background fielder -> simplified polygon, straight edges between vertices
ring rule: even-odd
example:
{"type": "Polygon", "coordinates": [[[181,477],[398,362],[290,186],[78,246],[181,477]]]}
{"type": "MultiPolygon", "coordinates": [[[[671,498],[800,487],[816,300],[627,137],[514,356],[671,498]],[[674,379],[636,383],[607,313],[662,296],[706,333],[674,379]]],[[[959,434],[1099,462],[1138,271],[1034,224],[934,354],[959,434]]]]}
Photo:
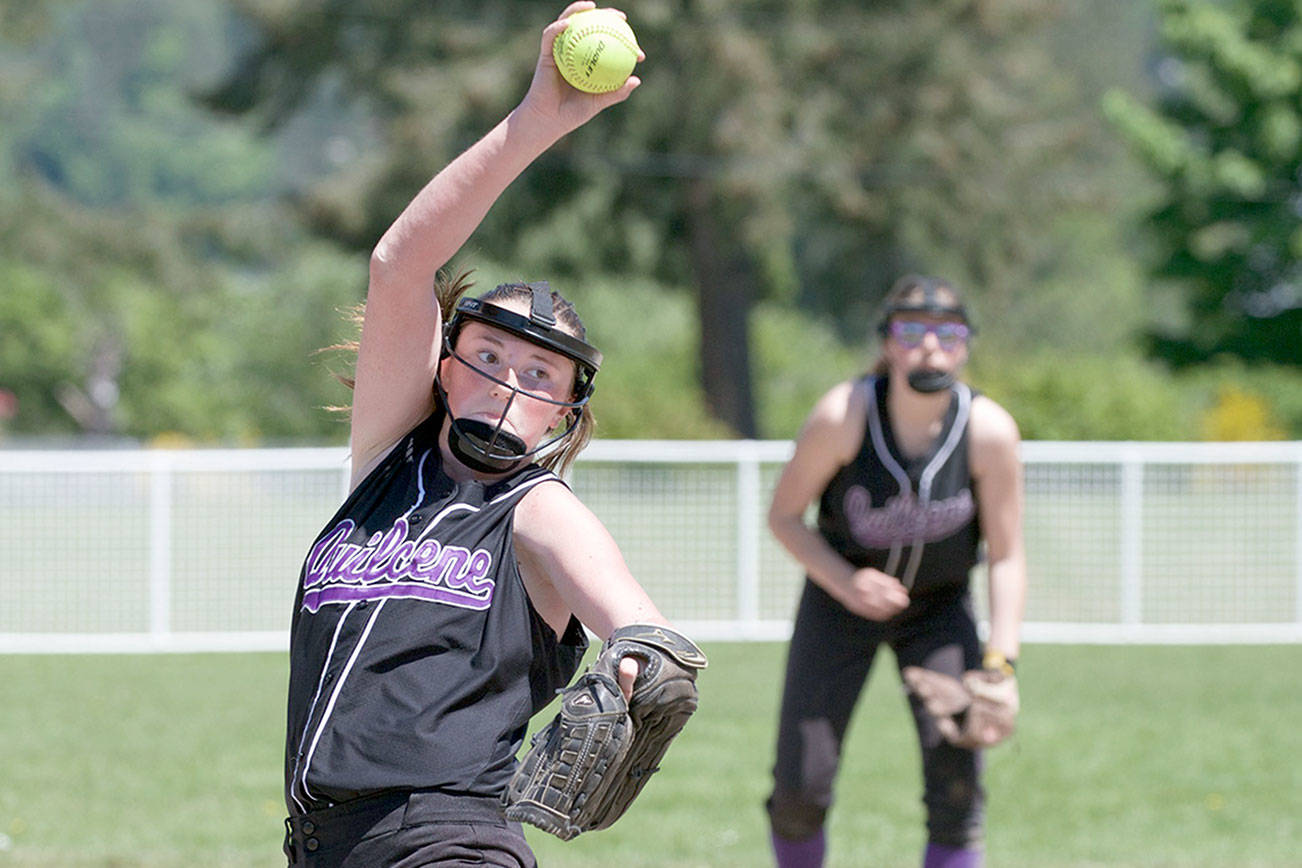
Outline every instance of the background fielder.
{"type": "MultiPolygon", "coordinates": [[[[846,728],[879,646],[889,644],[901,667],[915,665],[956,677],[984,663],[967,582],[984,536],[989,558],[991,632],[985,663],[1008,672],[1017,655],[1025,592],[1025,559],[1021,528],[1022,480],[1016,424],[1003,408],[956,379],[967,358],[971,325],[956,289],[938,278],[903,277],[890,292],[880,327],[884,340],[881,359],[871,374],[839,384],[822,397],[809,416],[775,488],[769,518],[773,534],[806,567],[807,579],[795,619],[780,714],[773,790],[767,803],[775,855],[780,868],[821,866],[826,850],[824,828],[846,728]],[[807,527],[802,516],[816,498],[819,503],[817,528],[807,527]]],[[[981,863],[983,808],[979,752],[947,742],[918,698],[910,698],[922,751],[928,835],[925,868],[973,868],[981,863]]]]}

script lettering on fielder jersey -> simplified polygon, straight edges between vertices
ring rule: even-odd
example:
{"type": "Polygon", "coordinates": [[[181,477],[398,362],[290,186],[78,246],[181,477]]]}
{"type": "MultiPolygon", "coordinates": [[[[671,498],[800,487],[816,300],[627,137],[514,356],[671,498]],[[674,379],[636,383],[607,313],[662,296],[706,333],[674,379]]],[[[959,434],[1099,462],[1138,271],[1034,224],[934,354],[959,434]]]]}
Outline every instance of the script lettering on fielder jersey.
{"type": "Polygon", "coordinates": [[[352,519],[344,519],[315,544],[308,557],[303,581],[304,591],[302,608],[315,613],[322,605],[394,597],[425,600],[475,610],[485,610],[491,605],[495,583],[491,577],[492,555],[484,549],[471,550],[457,546],[446,546],[432,538],[408,539],[409,521],[401,516],[387,532],[377,532],[363,545],[345,542],[356,526],[352,519]]]}
{"type": "Polygon", "coordinates": [[[845,494],[843,506],[851,533],[857,542],[868,548],[887,548],[896,542],[917,540],[933,542],[946,538],[967,524],[975,514],[975,504],[970,490],[966,488],[951,497],[921,504],[911,492],[891,497],[880,507],[873,508],[868,490],[861,486],[853,486],[845,494]]]}

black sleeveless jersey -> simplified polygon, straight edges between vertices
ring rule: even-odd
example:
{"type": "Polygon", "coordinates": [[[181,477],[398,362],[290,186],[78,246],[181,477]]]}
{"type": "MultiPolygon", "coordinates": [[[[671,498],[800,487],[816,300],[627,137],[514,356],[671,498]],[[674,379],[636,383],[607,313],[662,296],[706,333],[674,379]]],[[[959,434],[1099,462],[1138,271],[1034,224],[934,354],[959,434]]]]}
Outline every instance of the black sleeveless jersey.
{"type": "Polygon", "coordinates": [[[573,676],[587,646],[587,637],[575,618],[559,640],[531,605],[519,573],[512,541],[513,509],[535,484],[564,484],[551,472],[532,464],[495,483],[455,482],[443,472],[438,440],[443,414],[437,411],[403,438],[347,499],[312,546],[301,571],[291,629],[285,793],[292,814],[389,788],[428,789],[497,796],[505,789],[530,718],[573,676]]]}
{"type": "Polygon", "coordinates": [[[968,460],[968,425],[974,392],[962,382],[950,387],[951,401],[931,453],[912,460],[904,458],[893,437],[886,401],[887,378],[868,378],[869,407],[864,442],[855,458],[836,473],[821,496],[817,525],[824,538],[856,567],[873,567],[896,577],[915,595],[944,588],[966,587],[969,571],[977,563],[980,532],[976,498],[968,460]]]}

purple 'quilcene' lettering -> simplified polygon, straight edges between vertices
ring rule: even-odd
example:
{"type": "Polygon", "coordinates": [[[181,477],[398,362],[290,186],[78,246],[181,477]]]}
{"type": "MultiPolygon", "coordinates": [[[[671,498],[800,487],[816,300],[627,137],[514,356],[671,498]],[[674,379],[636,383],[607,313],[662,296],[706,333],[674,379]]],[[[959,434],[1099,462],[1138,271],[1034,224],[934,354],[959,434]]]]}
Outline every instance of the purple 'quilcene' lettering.
{"type": "Polygon", "coordinates": [[[325,534],[312,548],[305,563],[302,607],[315,613],[322,605],[393,597],[422,600],[478,610],[487,609],[491,604],[496,583],[490,576],[493,560],[488,550],[443,545],[435,539],[407,539],[411,528],[405,515],[397,519],[388,531],[372,533],[364,545],[345,542],[356,530],[356,523],[346,518],[325,534]]]}
{"type": "Polygon", "coordinates": [[[975,505],[970,489],[964,489],[951,497],[922,504],[910,493],[889,497],[881,507],[873,507],[869,493],[861,486],[852,486],[843,498],[843,508],[851,534],[857,542],[868,548],[888,548],[895,543],[911,543],[916,540],[928,543],[944,539],[959,530],[975,516],[975,505]]]}

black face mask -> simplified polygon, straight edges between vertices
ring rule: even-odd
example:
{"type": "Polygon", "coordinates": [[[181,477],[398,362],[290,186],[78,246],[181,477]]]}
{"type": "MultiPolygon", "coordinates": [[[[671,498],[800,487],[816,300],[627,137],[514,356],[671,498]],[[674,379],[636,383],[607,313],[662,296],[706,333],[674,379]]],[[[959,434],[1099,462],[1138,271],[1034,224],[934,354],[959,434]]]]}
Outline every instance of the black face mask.
{"type": "Polygon", "coordinates": [[[481,420],[452,419],[449,433],[449,446],[455,457],[463,464],[475,471],[487,473],[502,473],[510,471],[520,464],[528,454],[526,444],[517,436],[500,428],[501,420],[497,428],[481,420]]]}
{"type": "Polygon", "coordinates": [[[915,391],[926,394],[942,391],[950,387],[956,380],[956,373],[952,371],[943,371],[932,369],[917,369],[909,372],[907,379],[909,386],[915,391]]]}

